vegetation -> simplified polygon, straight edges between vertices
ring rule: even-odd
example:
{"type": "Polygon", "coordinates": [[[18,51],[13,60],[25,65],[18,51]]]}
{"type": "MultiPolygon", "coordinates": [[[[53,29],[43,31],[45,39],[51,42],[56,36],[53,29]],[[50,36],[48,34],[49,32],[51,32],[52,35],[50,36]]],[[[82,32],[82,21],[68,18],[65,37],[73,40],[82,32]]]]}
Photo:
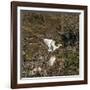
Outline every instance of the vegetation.
{"type": "Polygon", "coordinates": [[[74,75],[78,75],[79,73],[79,13],[63,13],[47,12],[37,12],[23,11],[22,9],[21,14],[21,59],[21,77],[40,77],[57,76],[61,76],[74,75]],[[51,39],[55,41],[56,41],[55,45],[62,44],[62,47],[60,47],[56,50],[52,52],[48,52],[48,48],[43,41],[44,38],[51,39]],[[55,62],[54,62],[53,66],[50,66],[49,64],[49,60],[51,56],[55,56],[56,58],[55,62]]]}

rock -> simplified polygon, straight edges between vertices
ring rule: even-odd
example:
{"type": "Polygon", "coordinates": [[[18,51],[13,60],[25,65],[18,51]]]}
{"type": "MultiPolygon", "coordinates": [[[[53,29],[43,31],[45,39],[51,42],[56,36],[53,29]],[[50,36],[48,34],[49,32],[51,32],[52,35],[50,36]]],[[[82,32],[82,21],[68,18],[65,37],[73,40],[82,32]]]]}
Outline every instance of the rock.
{"type": "Polygon", "coordinates": [[[51,56],[49,62],[49,66],[53,66],[55,62],[56,58],[55,56],[51,56]]]}

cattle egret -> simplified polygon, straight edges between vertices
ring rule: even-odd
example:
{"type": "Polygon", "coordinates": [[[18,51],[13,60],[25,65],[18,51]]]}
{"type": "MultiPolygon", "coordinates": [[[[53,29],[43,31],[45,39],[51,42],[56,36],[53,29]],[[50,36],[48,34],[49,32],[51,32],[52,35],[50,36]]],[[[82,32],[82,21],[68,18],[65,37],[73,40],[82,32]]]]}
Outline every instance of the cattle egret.
{"type": "Polygon", "coordinates": [[[44,43],[48,46],[48,51],[51,52],[56,50],[57,49],[61,46],[63,45],[61,44],[56,45],[58,46],[55,45],[55,41],[51,39],[44,39],[44,43]]]}

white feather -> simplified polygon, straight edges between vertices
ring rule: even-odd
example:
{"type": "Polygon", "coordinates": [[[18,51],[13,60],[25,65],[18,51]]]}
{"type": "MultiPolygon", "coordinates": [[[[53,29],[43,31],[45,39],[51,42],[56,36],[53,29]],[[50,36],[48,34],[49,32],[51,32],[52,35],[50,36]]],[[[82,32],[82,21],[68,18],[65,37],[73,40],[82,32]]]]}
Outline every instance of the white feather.
{"type": "Polygon", "coordinates": [[[55,41],[51,39],[44,39],[44,43],[48,46],[48,51],[50,52],[54,51],[60,47],[61,45],[62,47],[62,44],[58,44],[58,46],[55,45],[55,41]]]}

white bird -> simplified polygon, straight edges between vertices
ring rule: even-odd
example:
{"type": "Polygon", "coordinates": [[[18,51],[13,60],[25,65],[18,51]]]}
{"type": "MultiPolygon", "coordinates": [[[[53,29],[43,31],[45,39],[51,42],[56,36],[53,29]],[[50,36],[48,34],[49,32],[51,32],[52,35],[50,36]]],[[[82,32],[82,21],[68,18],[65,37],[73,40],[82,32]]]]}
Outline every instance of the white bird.
{"type": "Polygon", "coordinates": [[[57,49],[61,46],[63,45],[61,44],[56,45],[58,46],[55,45],[55,41],[51,39],[44,39],[44,43],[48,46],[48,51],[51,52],[56,50],[57,49]]]}

